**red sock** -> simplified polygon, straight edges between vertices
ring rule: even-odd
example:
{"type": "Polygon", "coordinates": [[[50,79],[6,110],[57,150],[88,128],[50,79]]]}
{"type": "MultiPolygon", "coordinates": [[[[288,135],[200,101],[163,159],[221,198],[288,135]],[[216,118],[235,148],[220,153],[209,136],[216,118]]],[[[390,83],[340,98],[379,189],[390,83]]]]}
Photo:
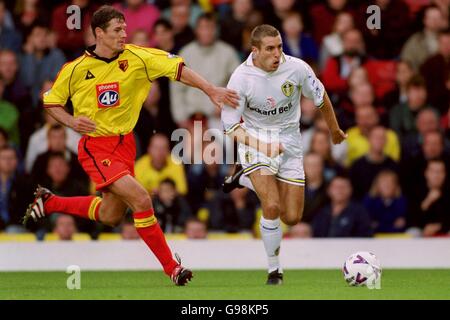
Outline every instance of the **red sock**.
{"type": "Polygon", "coordinates": [[[146,211],[133,213],[135,226],[140,236],[155,255],[163,267],[165,273],[170,276],[173,270],[178,264],[172,257],[172,253],[166,241],[164,234],[161,229],[154,214],[154,210],[152,209],[146,211]]]}
{"type": "Polygon", "coordinates": [[[102,199],[100,197],[90,196],[68,197],[51,196],[44,204],[44,207],[46,214],[56,213],[63,213],[76,216],[83,218],[92,220],[99,221],[99,210],[102,199]]]}

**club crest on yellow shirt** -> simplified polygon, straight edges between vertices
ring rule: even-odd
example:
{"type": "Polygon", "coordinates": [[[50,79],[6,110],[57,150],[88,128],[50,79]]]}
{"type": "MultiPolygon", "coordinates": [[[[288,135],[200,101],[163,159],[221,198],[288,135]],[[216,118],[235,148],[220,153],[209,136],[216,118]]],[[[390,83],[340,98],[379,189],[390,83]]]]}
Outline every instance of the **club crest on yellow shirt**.
{"type": "Polygon", "coordinates": [[[119,67],[124,73],[127,70],[128,66],[128,60],[120,60],[118,61],[119,67]]]}
{"type": "Polygon", "coordinates": [[[282,91],[285,96],[290,97],[294,91],[294,84],[288,81],[285,81],[281,87],[281,89],[282,91]]]}

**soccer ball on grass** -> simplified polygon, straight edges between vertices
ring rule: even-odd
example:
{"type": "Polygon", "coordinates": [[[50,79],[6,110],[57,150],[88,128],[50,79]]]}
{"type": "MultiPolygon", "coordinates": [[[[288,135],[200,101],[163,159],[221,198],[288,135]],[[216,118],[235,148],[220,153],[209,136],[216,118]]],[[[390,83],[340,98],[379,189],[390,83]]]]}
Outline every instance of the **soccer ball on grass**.
{"type": "Polygon", "coordinates": [[[351,286],[370,286],[374,287],[380,283],[381,277],[381,265],[379,259],[372,253],[361,251],[353,254],[349,256],[346,260],[342,269],[345,281],[351,286]]]}

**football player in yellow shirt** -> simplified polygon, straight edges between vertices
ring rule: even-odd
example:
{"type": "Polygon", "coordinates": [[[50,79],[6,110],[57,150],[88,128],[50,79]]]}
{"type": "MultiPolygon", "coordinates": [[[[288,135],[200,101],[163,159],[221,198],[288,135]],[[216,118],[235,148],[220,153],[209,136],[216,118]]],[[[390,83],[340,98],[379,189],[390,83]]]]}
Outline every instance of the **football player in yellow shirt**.
{"type": "Polygon", "coordinates": [[[47,189],[39,186],[36,191],[34,201],[26,212],[24,223],[30,218],[37,220],[55,212],[60,212],[93,220],[112,226],[117,226],[122,220],[127,208],[131,208],[138,233],[161,263],[165,272],[176,285],[185,285],[192,277],[192,272],[182,266],[177,254],[175,260],[156,219],[149,194],[134,178],[135,143],[132,131],[138,119],[140,110],[154,80],[160,77],[167,77],[203,91],[218,108],[224,103],[236,106],[239,98],[234,91],[214,86],[192,70],[184,66],[183,59],[163,51],[126,44],[126,24],[123,14],[110,6],[103,6],[92,16],[91,27],[96,39],[96,44],[86,50],[85,54],[63,66],[51,90],[44,94],[44,107],[56,120],[82,134],[78,149],[79,162],[96,185],[97,190],[102,191],[102,197],[89,196],[79,197],[58,197],[47,189]],[[74,111],[73,117],[63,108],[70,98],[74,111]]]}

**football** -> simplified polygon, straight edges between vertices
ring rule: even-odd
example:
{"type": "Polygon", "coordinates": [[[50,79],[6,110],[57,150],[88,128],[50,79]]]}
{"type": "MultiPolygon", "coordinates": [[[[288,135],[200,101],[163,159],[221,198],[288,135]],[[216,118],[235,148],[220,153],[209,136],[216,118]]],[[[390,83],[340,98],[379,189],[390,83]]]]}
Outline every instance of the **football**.
{"type": "Polygon", "coordinates": [[[374,287],[378,283],[379,285],[381,278],[381,265],[379,260],[373,253],[362,251],[353,254],[348,257],[345,262],[343,268],[343,273],[345,281],[351,286],[370,286],[374,287]]]}

